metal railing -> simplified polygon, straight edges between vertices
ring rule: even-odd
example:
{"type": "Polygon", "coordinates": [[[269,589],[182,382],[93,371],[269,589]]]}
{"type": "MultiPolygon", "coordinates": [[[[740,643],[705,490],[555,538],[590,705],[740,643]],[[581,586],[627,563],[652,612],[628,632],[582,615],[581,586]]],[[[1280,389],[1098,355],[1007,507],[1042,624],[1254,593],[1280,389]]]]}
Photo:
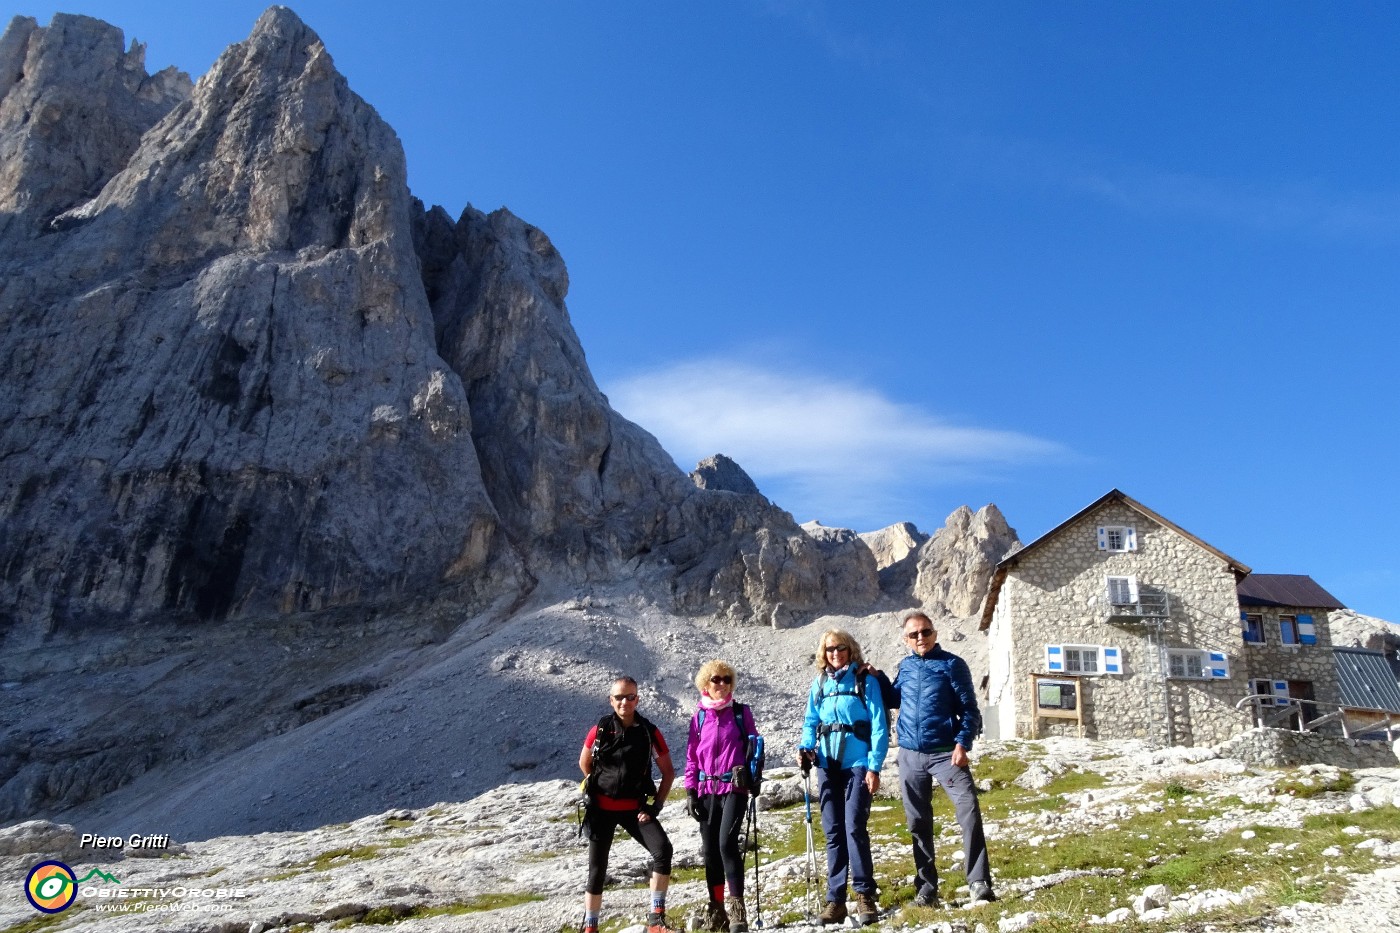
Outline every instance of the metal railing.
{"type": "Polygon", "coordinates": [[[1241,709],[1250,704],[1255,725],[1270,728],[1284,728],[1302,732],[1311,732],[1330,723],[1338,723],[1344,738],[1351,739],[1361,734],[1384,732],[1387,741],[1400,740],[1400,713],[1371,709],[1349,707],[1312,700],[1279,697],[1271,694],[1252,694],[1237,701],[1236,708],[1241,709]],[[1313,717],[1318,707],[1329,707],[1333,712],[1313,717]],[[1363,715],[1368,718],[1365,722],[1350,720],[1349,715],[1358,719],[1363,715]]]}
{"type": "Polygon", "coordinates": [[[1153,622],[1167,618],[1170,614],[1170,598],[1166,592],[1142,590],[1138,593],[1136,601],[1124,601],[1106,597],[1107,607],[1106,617],[1108,621],[1142,622],[1147,621],[1153,622]]]}

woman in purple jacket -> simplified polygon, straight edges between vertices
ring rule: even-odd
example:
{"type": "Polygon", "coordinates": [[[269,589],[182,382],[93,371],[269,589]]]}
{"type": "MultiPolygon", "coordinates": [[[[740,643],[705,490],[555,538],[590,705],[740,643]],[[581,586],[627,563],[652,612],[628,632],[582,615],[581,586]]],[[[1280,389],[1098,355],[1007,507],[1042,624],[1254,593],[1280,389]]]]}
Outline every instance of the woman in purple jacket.
{"type": "Polygon", "coordinates": [[[699,703],[689,728],[684,779],[688,797],[687,813],[699,822],[709,901],[704,930],[746,933],[748,928],[743,898],[743,861],[738,842],[750,793],[747,757],[750,737],[758,735],[750,707],[734,702],[735,670],[723,660],[712,660],[702,665],[694,681],[700,692],[699,703]],[[726,880],[730,897],[724,897],[726,880]]]}

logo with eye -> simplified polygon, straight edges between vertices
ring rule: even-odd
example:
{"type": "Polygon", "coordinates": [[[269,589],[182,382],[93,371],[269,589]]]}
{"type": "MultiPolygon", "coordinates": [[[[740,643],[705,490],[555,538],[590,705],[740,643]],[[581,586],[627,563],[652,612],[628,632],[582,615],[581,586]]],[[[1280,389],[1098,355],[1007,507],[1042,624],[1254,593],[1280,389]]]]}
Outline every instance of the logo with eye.
{"type": "Polygon", "coordinates": [[[76,898],[78,893],[76,876],[70,867],[60,861],[47,861],[34,866],[28,874],[25,884],[25,893],[30,904],[39,911],[50,914],[56,914],[68,908],[76,898]]]}

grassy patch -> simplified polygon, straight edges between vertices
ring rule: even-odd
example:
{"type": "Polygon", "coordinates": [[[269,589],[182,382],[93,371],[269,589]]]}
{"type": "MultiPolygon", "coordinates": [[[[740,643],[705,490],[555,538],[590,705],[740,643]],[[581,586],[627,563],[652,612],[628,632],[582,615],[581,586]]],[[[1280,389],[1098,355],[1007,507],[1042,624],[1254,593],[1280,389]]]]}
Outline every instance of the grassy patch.
{"type": "Polygon", "coordinates": [[[417,834],[415,835],[396,837],[388,840],[388,846],[395,849],[408,847],[427,840],[436,838],[430,834],[417,834]]]}
{"type": "Polygon", "coordinates": [[[378,844],[351,848],[339,848],[325,852],[308,861],[296,864],[277,874],[271,876],[266,880],[273,882],[289,879],[310,871],[323,872],[354,862],[375,858],[382,851],[378,844]]]}
{"type": "Polygon", "coordinates": [[[358,918],[345,918],[332,926],[337,930],[363,925],[388,925],[411,919],[422,919],[444,916],[455,916],[502,909],[544,899],[541,895],[525,893],[495,893],[476,896],[464,901],[438,906],[392,904],[374,908],[358,918]]]}
{"type": "Polygon", "coordinates": [[[981,757],[973,763],[973,778],[980,784],[989,781],[992,790],[1010,786],[1028,769],[1028,762],[1018,757],[1006,756],[981,757]]]}
{"type": "Polygon", "coordinates": [[[1326,793],[1349,793],[1356,785],[1355,777],[1348,771],[1341,771],[1338,775],[1326,777],[1319,775],[1297,775],[1280,779],[1274,783],[1273,792],[1279,795],[1288,795],[1303,798],[1310,798],[1326,793]]]}
{"type": "Polygon", "coordinates": [[[72,917],[73,913],[78,909],[76,905],[60,914],[42,915],[16,923],[5,928],[0,933],[36,933],[72,917]]]}
{"type": "Polygon", "coordinates": [[[1052,780],[1050,784],[1045,788],[1044,793],[1054,795],[1060,795],[1097,789],[1101,788],[1107,784],[1107,779],[1100,773],[1088,771],[1070,770],[1052,780]]]}
{"type": "Polygon", "coordinates": [[[1166,799],[1178,801],[1196,792],[1194,789],[1186,785],[1180,781],[1175,779],[1168,782],[1163,788],[1163,794],[1166,799]]]}

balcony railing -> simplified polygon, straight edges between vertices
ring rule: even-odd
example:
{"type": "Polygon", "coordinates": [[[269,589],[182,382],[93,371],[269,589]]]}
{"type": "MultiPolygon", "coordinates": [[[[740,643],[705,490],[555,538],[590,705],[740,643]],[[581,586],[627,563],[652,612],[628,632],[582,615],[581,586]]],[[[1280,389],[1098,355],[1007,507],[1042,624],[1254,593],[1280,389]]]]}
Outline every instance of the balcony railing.
{"type": "Polygon", "coordinates": [[[1156,622],[1170,617],[1170,600],[1168,594],[1164,592],[1139,591],[1136,601],[1124,601],[1108,597],[1106,620],[1110,622],[1156,622]]]}
{"type": "Polygon", "coordinates": [[[1256,726],[1306,732],[1314,731],[1329,723],[1337,723],[1344,737],[1349,739],[1364,738],[1392,742],[1400,738],[1400,713],[1382,710],[1348,707],[1311,700],[1275,696],[1271,694],[1252,694],[1236,702],[1236,709],[1251,708],[1251,716],[1256,726]],[[1333,712],[1318,716],[1318,707],[1329,707],[1333,712]]]}

